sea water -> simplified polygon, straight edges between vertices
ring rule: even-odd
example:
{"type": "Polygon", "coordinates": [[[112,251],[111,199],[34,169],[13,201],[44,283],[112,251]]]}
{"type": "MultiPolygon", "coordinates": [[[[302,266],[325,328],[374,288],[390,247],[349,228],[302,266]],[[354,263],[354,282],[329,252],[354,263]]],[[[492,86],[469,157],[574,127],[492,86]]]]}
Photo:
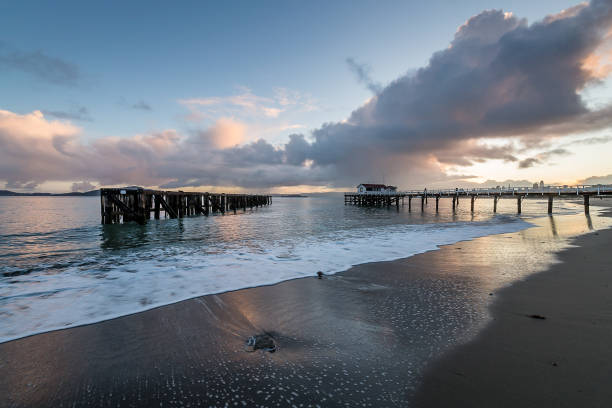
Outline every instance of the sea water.
{"type": "MultiPolygon", "coordinates": [[[[47,331],[96,322],[145,310],[197,296],[277,283],[285,280],[340,272],[356,264],[397,259],[436,249],[440,246],[487,235],[519,231],[529,226],[529,218],[546,212],[546,201],[524,200],[522,216],[516,215],[516,200],[504,199],[499,202],[497,215],[492,213],[492,199],[480,198],[476,200],[476,211],[471,214],[469,199],[461,200],[456,212],[451,212],[451,199],[441,199],[439,212],[435,212],[435,200],[431,198],[421,213],[420,200],[413,200],[411,212],[408,208],[408,200],[399,208],[368,208],[344,205],[342,195],[328,194],[303,198],[275,197],[272,205],[234,214],[153,220],[146,224],[100,225],[99,197],[0,197],[0,342],[47,331]]],[[[582,210],[581,206],[558,199],[554,210],[556,214],[575,213],[582,210]]]]}

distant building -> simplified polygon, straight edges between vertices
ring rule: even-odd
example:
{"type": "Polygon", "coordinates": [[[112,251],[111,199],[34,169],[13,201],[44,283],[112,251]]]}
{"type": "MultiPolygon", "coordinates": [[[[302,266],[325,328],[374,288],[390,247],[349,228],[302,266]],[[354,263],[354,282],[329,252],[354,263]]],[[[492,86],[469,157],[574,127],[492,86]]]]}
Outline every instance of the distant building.
{"type": "Polygon", "coordinates": [[[396,192],[397,188],[396,186],[389,186],[382,184],[361,184],[357,186],[357,193],[362,194],[387,194],[391,193],[396,192]]]}
{"type": "Polygon", "coordinates": [[[532,184],[534,185],[532,186],[534,189],[538,189],[539,188],[539,184],[537,182],[532,184]]]}
{"type": "Polygon", "coordinates": [[[542,179],[539,184],[540,184],[540,188],[544,188],[544,183],[542,179]]]}

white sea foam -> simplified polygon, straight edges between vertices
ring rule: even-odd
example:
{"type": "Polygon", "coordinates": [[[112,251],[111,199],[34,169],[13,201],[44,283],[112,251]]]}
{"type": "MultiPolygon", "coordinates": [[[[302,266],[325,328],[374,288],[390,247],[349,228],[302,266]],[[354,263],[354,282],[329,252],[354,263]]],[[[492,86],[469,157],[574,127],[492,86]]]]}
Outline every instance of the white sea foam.
{"type": "Polygon", "coordinates": [[[182,249],[163,252],[149,249],[129,264],[117,264],[116,258],[82,271],[79,267],[72,267],[57,274],[36,273],[17,277],[19,284],[0,282],[0,342],[48,331],[97,322],[146,310],[197,296],[277,283],[286,280],[316,275],[317,270],[331,275],[357,264],[398,259],[436,249],[440,246],[487,235],[519,231],[532,225],[518,218],[512,220],[499,221],[412,225],[395,225],[382,227],[352,229],[327,235],[313,236],[294,241],[286,240],[263,248],[235,245],[231,248],[208,248],[205,252],[200,248],[182,249]]]}

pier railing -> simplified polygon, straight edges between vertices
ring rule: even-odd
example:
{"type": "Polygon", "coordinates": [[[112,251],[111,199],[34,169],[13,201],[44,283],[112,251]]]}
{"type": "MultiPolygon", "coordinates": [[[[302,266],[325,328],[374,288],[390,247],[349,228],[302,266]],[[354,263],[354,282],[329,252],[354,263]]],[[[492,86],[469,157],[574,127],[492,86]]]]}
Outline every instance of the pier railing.
{"type": "Polygon", "coordinates": [[[548,194],[553,193],[559,195],[565,195],[572,194],[576,195],[589,194],[596,194],[608,196],[612,194],[612,185],[607,185],[600,184],[596,185],[577,185],[573,186],[565,185],[552,185],[540,187],[519,187],[505,186],[486,188],[472,188],[470,189],[460,188],[451,189],[415,190],[396,192],[400,194],[422,194],[425,192],[429,195],[434,195],[438,194],[447,195],[452,195],[458,193],[462,195],[478,194],[476,195],[486,194],[488,195],[501,193],[506,194],[514,194],[518,193],[525,194],[548,194]]]}
{"type": "Polygon", "coordinates": [[[548,198],[548,214],[552,213],[554,197],[569,198],[583,197],[585,212],[589,213],[590,197],[612,197],[612,185],[579,185],[575,186],[563,185],[528,187],[513,187],[477,188],[467,189],[461,188],[447,189],[396,191],[370,192],[364,193],[344,193],[344,203],[361,206],[395,206],[399,208],[401,202],[402,207],[407,197],[409,210],[411,212],[412,198],[421,198],[421,211],[424,211],[428,198],[435,198],[437,212],[440,198],[452,198],[452,207],[454,212],[458,204],[460,197],[470,197],[471,212],[473,212],[476,198],[489,197],[493,199],[493,212],[497,212],[497,203],[499,198],[517,198],[517,211],[520,215],[522,208],[522,200],[526,198],[548,198]]]}

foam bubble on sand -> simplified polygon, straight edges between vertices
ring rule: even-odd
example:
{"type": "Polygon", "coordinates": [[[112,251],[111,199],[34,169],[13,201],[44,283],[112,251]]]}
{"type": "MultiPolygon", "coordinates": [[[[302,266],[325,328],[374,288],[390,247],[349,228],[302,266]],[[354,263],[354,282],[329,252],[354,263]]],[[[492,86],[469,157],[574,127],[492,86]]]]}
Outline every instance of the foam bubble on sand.
{"type": "Polygon", "coordinates": [[[302,238],[295,241],[285,240],[263,248],[247,243],[239,246],[201,249],[193,247],[167,253],[151,250],[129,263],[118,263],[116,258],[94,266],[72,267],[57,274],[36,273],[17,277],[19,284],[0,283],[0,343],[33,334],[107,320],[198,296],[276,283],[286,280],[317,275],[317,270],[330,275],[362,263],[394,260],[436,249],[440,246],[493,234],[516,232],[532,225],[522,220],[498,218],[485,222],[403,225],[355,229],[302,238]]]}

